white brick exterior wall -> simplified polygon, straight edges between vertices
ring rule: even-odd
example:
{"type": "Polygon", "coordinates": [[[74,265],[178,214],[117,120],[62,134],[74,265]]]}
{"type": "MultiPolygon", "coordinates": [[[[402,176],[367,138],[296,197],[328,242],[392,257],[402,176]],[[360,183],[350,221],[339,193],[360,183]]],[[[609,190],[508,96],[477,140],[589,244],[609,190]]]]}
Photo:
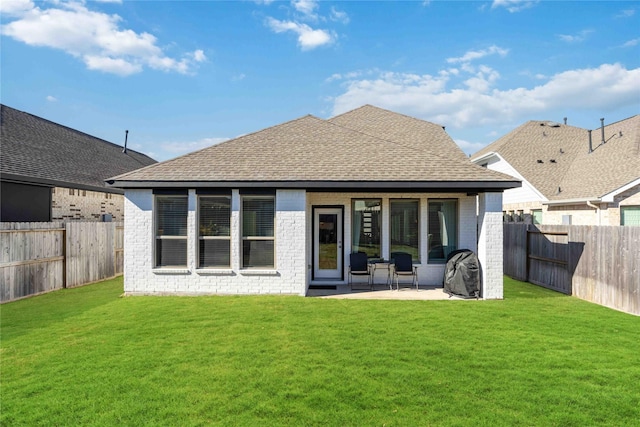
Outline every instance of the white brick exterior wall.
{"type": "Polygon", "coordinates": [[[304,190],[281,190],[276,193],[276,215],[275,238],[276,268],[268,270],[240,269],[241,250],[240,209],[240,196],[237,190],[232,191],[231,244],[232,264],[230,269],[197,269],[197,240],[196,213],[197,197],[194,190],[189,190],[188,231],[188,263],[186,269],[155,269],[153,252],[154,242],[153,213],[153,195],[151,190],[127,190],[125,208],[125,260],[124,264],[125,290],[126,294],[183,294],[187,295],[210,294],[306,294],[305,215],[306,195],[304,190]]]}
{"type": "Polygon", "coordinates": [[[478,256],[482,273],[482,297],[485,299],[503,299],[503,229],[502,206],[502,193],[481,193],[478,197],[479,206],[478,227],[479,232],[478,243],[478,256]]]}
{"type": "MultiPolygon", "coordinates": [[[[389,199],[405,198],[420,199],[420,257],[422,261],[418,269],[419,284],[441,286],[445,264],[430,264],[426,262],[428,253],[426,227],[428,215],[428,200],[433,199],[458,199],[458,247],[478,252],[477,236],[479,224],[487,227],[489,238],[484,242],[485,254],[483,265],[485,280],[491,290],[484,292],[485,297],[502,298],[502,231],[501,194],[493,195],[498,198],[498,209],[485,216],[485,222],[478,222],[476,197],[455,193],[374,193],[307,193],[303,190],[277,190],[276,195],[275,257],[277,262],[274,270],[246,270],[241,268],[241,242],[240,195],[237,189],[232,191],[231,218],[231,269],[197,269],[197,196],[194,190],[189,190],[188,231],[188,264],[186,269],[154,269],[154,224],[153,211],[154,197],[151,190],[127,190],[125,205],[125,260],[124,264],[125,290],[126,294],[290,294],[305,295],[312,280],[312,208],[323,206],[344,206],[343,232],[344,280],[332,281],[333,284],[347,283],[348,259],[351,248],[351,200],[355,198],[382,198],[382,257],[389,258],[389,199]],[[491,271],[487,274],[486,261],[491,271]],[[497,221],[497,235],[494,230],[497,221]]],[[[386,270],[379,271],[375,282],[384,283],[386,279],[386,270]]]]}

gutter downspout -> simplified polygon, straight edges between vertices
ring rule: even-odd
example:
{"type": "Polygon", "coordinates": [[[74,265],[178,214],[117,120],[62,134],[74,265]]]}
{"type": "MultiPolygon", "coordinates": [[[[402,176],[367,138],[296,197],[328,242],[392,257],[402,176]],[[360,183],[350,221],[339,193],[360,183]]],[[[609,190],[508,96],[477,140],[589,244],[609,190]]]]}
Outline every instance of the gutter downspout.
{"type": "Polygon", "coordinates": [[[600,207],[587,200],[586,202],[587,206],[588,206],[595,209],[596,211],[598,222],[598,226],[602,225],[601,224],[601,212],[600,207]]]}

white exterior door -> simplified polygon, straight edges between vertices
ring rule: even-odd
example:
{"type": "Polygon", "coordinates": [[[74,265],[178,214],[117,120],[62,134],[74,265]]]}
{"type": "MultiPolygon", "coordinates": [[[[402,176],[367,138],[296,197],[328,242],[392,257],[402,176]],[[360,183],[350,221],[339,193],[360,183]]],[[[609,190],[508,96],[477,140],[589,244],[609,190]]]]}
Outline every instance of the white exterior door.
{"type": "Polygon", "coordinates": [[[313,266],[314,280],[323,279],[343,279],[343,208],[332,208],[314,208],[313,248],[314,258],[313,266]]]}

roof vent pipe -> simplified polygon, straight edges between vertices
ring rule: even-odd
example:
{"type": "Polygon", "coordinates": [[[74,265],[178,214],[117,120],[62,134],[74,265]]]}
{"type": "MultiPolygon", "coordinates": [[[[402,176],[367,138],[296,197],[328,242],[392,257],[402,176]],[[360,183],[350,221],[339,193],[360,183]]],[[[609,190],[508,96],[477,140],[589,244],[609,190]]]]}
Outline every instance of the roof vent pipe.
{"type": "Polygon", "coordinates": [[[602,137],[601,143],[604,144],[605,144],[606,141],[605,140],[604,122],[604,120],[606,119],[602,118],[600,119],[601,123],[601,139],[602,137]]]}
{"type": "Polygon", "coordinates": [[[564,117],[563,121],[564,119],[564,125],[568,124],[567,123],[567,117],[564,117]]]}
{"type": "Polygon", "coordinates": [[[124,146],[122,152],[122,153],[126,153],[127,151],[127,144],[128,134],[128,130],[125,130],[125,139],[124,146]]]}
{"type": "Polygon", "coordinates": [[[589,148],[589,152],[590,154],[593,150],[592,145],[592,131],[590,130],[588,130],[588,134],[589,148]]]}

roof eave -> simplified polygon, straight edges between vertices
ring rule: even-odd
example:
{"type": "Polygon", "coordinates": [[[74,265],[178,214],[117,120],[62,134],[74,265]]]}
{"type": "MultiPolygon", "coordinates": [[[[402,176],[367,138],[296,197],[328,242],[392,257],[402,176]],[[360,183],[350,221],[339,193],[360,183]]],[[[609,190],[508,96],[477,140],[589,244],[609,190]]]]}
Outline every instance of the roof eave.
{"type": "Polygon", "coordinates": [[[561,200],[551,200],[542,202],[543,205],[555,206],[556,205],[573,205],[580,204],[595,203],[599,203],[603,200],[599,197],[586,197],[584,198],[563,199],[561,200]]]}
{"type": "Polygon", "coordinates": [[[501,158],[497,152],[492,151],[487,153],[486,153],[478,157],[471,158],[470,161],[474,163],[478,163],[482,161],[490,159],[492,157],[496,157],[501,158]]]}
{"type": "Polygon", "coordinates": [[[114,186],[104,186],[102,187],[66,181],[55,180],[37,177],[36,177],[5,173],[3,171],[0,175],[2,181],[11,182],[22,184],[55,187],[71,188],[98,192],[118,194],[124,194],[123,190],[114,186]]]}
{"type": "Polygon", "coordinates": [[[423,189],[443,191],[503,191],[507,189],[521,187],[521,181],[514,180],[510,181],[136,181],[118,180],[106,182],[111,186],[124,189],[143,188],[245,188],[249,187],[260,188],[307,189],[311,190],[320,189],[363,190],[372,189],[397,190],[416,190],[423,189]]]}

